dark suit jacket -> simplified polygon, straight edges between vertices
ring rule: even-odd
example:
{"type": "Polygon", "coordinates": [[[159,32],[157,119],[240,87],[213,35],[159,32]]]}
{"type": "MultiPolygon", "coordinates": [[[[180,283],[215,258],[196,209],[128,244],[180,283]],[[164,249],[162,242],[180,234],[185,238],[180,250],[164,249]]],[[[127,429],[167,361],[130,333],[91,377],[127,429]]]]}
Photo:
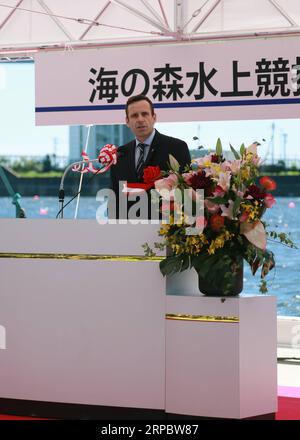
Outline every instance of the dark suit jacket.
{"type": "MultiPolygon", "coordinates": [[[[191,159],[187,144],[182,140],[164,135],[160,133],[156,130],[144,167],[151,166],[159,166],[161,170],[168,171],[169,154],[175,157],[179,163],[182,171],[185,166],[191,162],[191,159]]],[[[118,197],[119,185],[119,181],[126,181],[129,183],[142,182],[142,179],[139,179],[136,173],[135,166],[135,153],[136,141],[134,140],[123,146],[119,147],[119,156],[117,164],[111,168],[111,187],[116,194],[117,206],[119,201],[118,197]]],[[[119,217],[117,209],[117,218],[119,217]]]]}

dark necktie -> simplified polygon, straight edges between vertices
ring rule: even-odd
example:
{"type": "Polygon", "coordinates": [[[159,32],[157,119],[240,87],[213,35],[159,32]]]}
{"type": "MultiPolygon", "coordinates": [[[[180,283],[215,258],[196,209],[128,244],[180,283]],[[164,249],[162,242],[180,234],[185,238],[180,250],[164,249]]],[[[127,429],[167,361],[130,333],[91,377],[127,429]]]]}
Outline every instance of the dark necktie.
{"type": "Polygon", "coordinates": [[[141,177],[142,172],[145,161],[145,149],[147,145],[145,144],[139,143],[137,146],[139,153],[139,155],[136,167],[136,172],[139,178],[140,177],[141,177]]]}

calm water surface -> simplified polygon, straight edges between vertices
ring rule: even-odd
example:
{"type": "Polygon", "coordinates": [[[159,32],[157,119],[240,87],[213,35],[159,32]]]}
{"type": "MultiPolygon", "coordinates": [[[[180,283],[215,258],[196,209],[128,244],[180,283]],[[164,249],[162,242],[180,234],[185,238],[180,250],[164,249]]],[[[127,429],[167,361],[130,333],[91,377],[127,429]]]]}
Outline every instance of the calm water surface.
{"type": "MultiPolygon", "coordinates": [[[[274,252],[276,257],[276,268],[272,270],[267,278],[268,280],[269,293],[277,296],[278,315],[287,315],[300,316],[300,198],[283,198],[277,197],[277,203],[273,208],[268,210],[264,218],[270,225],[270,229],[275,229],[276,225],[278,226],[278,231],[290,232],[292,237],[298,248],[294,250],[279,244],[269,243],[268,248],[274,252]]],[[[25,209],[27,218],[55,218],[59,208],[57,198],[51,197],[41,197],[37,199],[26,197],[21,199],[21,205],[25,209]]],[[[96,217],[96,211],[101,203],[92,197],[82,197],[79,206],[78,218],[92,219],[96,217]]],[[[244,288],[243,293],[255,294],[259,292],[259,275],[253,277],[248,266],[249,265],[245,265],[244,280],[244,288]]],[[[4,197],[0,197],[0,217],[15,217],[15,208],[12,204],[10,198],[4,197]]],[[[73,218],[75,210],[75,201],[65,208],[64,215],[65,218],[73,218]]]]}

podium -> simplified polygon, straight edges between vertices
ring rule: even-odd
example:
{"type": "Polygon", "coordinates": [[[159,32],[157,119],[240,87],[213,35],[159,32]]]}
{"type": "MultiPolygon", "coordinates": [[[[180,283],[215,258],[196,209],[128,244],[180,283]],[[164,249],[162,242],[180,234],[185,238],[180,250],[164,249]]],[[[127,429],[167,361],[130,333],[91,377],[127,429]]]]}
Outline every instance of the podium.
{"type": "Polygon", "coordinates": [[[214,297],[172,296],[168,295],[166,305],[166,412],[206,417],[229,418],[240,419],[275,413],[277,409],[277,350],[276,327],[276,302],[273,296],[243,296],[227,298],[214,297]]]}
{"type": "Polygon", "coordinates": [[[0,349],[1,376],[0,387],[0,401],[5,402],[13,400],[98,406],[101,413],[101,407],[153,410],[162,418],[167,414],[207,417],[242,418],[276,412],[276,317],[275,298],[259,296],[220,299],[205,297],[189,285],[190,276],[182,286],[182,295],[177,291],[172,294],[175,276],[168,279],[167,285],[159,270],[159,259],[144,258],[142,244],[158,241],[157,225],[100,225],[94,220],[1,219],[0,264],[0,327],[5,330],[5,349],[0,349]],[[214,320],[221,316],[223,320],[214,320]]]}

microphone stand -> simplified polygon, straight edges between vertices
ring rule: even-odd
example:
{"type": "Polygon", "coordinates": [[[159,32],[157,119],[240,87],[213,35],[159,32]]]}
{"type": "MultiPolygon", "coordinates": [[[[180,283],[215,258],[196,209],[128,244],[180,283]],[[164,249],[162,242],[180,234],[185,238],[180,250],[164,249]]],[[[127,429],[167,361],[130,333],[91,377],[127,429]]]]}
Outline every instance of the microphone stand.
{"type": "MultiPolygon", "coordinates": [[[[81,161],[74,162],[68,165],[63,174],[61,179],[58,196],[59,198],[60,208],[59,213],[60,211],[60,218],[63,218],[64,200],[65,196],[64,185],[64,180],[66,176],[70,169],[76,165],[87,164],[87,162],[83,160],[81,161]]],[[[95,159],[89,160],[89,164],[91,162],[99,162],[99,158],[95,159]]]]}

